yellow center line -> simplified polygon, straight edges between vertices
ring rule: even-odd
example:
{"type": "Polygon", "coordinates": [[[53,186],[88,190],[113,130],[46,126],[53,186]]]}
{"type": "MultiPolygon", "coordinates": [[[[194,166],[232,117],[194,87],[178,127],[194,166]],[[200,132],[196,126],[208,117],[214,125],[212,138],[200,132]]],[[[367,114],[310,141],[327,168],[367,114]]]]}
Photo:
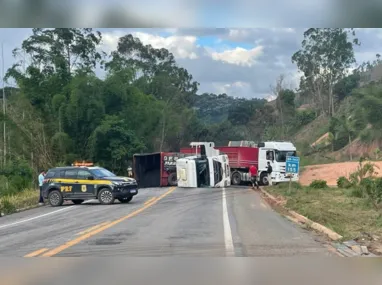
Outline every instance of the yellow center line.
{"type": "Polygon", "coordinates": [[[34,257],[45,252],[49,250],[49,248],[44,248],[37,250],[26,255],[23,257],[34,257]]]}
{"type": "Polygon", "coordinates": [[[42,257],[50,257],[55,255],[91,237],[110,228],[123,221],[133,217],[137,215],[155,204],[160,200],[162,199],[171,193],[177,188],[175,187],[171,187],[171,188],[159,197],[151,202],[145,205],[141,208],[133,212],[128,215],[104,225],[104,226],[98,228],[90,232],[84,234],[74,239],[43,254],[42,257]]]}
{"type": "Polygon", "coordinates": [[[150,203],[157,198],[155,197],[153,197],[151,198],[144,203],[144,205],[146,205],[150,203]]]}
{"type": "Polygon", "coordinates": [[[90,232],[96,229],[97,228],[98,228],[109,223],[109,222],[110,221],[106,222],[96,225],[85,230],[76,234],[77,235],[82,235],[86,233],[90,232]]]}

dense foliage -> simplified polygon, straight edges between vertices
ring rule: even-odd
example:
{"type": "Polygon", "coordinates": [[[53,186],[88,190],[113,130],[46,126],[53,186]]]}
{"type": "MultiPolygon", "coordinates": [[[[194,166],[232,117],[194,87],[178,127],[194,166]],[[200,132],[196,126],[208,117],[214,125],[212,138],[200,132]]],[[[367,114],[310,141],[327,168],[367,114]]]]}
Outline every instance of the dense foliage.
{"type": "MultiPolygon", "coordinates": [[[[70,164],[76,160],[90,160],[109,168],[118,173],[125,173],[134,153],[161,151],[175,151],[193,141],[214,141],[218,144],[227,144],[229,140],[247,139],[247,131],[246,126],[258,109],[262,109],[267,101],[258,99],[249,100],[232,98],[225,94],[197,94],[199,84],[187,70],[177,65],[173,56],[167,49],[156,49],[143,43],[131,35],[121,36],[116,50],[107,55],[99,49],[102,38],[101,33],[90,29],[33,29],[33,35],[24,41],[20,47],[14,50],[15,64],[6,72],[6,80],[16,82],[17,88],[6,88],[7,108],[6,116],[2,118],[6,123],[6,139],[2,138],[2,149],[6,151],[1,160],[3,170],[11,169],[7,164],[22,160],[30,169],[34,169],[33,176],[39,171],[53,166],[70,164]],[[95,72],[98,67],[105,70],[105,79],[98,78],[95,72]]],[[[30,182],[32,173],[23,177],[30,182]]],[[[8,170],[7,176],[13,183],[12,176],[8,170]]],[[[261,132],[256,133],[257,139],[261,139],[261,132]]]]}
{"type": "Polygon", "coordinates": [[[59,165],[67,165],[76,160],[91,160],[124,175],[134,153],[164,151],[175,151],[193,141],[213,141],[218,145],[225,145],[230,140],[250,140],[293,139],[295,134],[319,116],[333,116],[329,129],[333,138],[334,149],[339,149],[354,139],[360,130],[369,124],[373,127],[363,135],[377,136],[373,130],[382,128],[380,117],[382,88],[377,84],[360,87],[366,71],[371,71],[380,61],[363,65],[349,75],[345,71],[354,60],[353,45],[358,43],[352,30],[336,29],[310,29],[306,32],[302,47],[292,58],[303,73],[299,90],[295,91],[284,87],[283,76],[277,79],[273,90],[276,100],[234,98],[226,94],[198,94],[199,85],[188,71],[177,64],[173,55],[166,49],[156,49],[149,45],[144,45],[138,38],[128,35],[120,37],[116,50],[107,55],[101,50],[102,34],[91,29],[37,29],[14,51],[15,63],[6,73],[6,81],[16,83],[17,88],[5,88],[7,98],[6,113],[1,119],[6,125],[5,139],[1,134],[1,179],[16,189],[26,188],[40,170],[59,165]],[[96,76],[96,69],[103,69],[105,73],[104,79],[96,76]],[[299,108],[308,102],[308,108],[299,108]],[[348,108],[341,111],[344,107],[348,101],[348,108]],[[24,177],[18,182],[18,175],[24,177]]]}

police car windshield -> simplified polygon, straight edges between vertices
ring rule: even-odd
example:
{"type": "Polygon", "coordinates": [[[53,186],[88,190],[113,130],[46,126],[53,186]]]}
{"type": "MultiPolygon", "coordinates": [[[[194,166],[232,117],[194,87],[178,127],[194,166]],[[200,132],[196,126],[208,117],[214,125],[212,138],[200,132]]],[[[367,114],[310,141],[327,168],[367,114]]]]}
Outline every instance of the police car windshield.
{"type": "Polygon", "coordinates": [[[115,174],[111,172],[106,169],[102,168],[93,168],[95,169],[90,169],[90,170],[94,176],[99,177],[112,177],[116,176],[115,174]]]}

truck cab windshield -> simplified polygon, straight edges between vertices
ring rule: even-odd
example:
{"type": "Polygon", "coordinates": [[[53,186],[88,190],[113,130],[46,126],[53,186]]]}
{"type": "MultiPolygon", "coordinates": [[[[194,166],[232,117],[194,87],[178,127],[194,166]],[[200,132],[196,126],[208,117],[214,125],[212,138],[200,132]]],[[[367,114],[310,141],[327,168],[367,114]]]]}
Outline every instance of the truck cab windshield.
{"type": "Polygon", "coordinates": [[[195,164],[197,176],[197,183],[198,187],[204,187],[209,186],[209,178],[210,180],[209,171],[208,162],[207,160],[198,158],[198,159],[195,160],[195,164]]]}
{"type": "Polygon", "coordinates": [[[214,174],[214,181],[215,185],[221,181],[223,177],[223,171],[222,164],[218,161],[213,160],[214,174]]]}
{"type": "Polygon", "coordinates": [[[278,162],[286,162],[286,157],[289,156],[296,156],[296,151],[281,151],[275,150],[275,160],[278,162]]]}

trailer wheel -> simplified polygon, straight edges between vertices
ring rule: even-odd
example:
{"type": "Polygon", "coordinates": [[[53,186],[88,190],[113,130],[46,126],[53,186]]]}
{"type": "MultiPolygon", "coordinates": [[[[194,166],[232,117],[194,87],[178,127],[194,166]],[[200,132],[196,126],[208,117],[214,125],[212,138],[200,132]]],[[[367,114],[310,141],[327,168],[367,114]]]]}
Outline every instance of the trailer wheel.
{"type": "Polygon", "coordinates": [[[231,176],[232,184],[235,185],[240,185],[241,183],[241,176],[240,172],[235,171],[237,172],[232,173],[232,178],[231,176]]]}
{"type": "Polygon", "coordinates": [[[260,181],[263,186],[264,184],[264,186],[269,184],[268,177],[267,173],[263,172],[262,174],[261,172],[260,181]]]}
{"type": "Polygon", "coordinates": [[[171,186],[176,186],[177,184],[177,174],[178,173],[175,172],[171,173],[168,177],[168,184],[171,186]]]}

